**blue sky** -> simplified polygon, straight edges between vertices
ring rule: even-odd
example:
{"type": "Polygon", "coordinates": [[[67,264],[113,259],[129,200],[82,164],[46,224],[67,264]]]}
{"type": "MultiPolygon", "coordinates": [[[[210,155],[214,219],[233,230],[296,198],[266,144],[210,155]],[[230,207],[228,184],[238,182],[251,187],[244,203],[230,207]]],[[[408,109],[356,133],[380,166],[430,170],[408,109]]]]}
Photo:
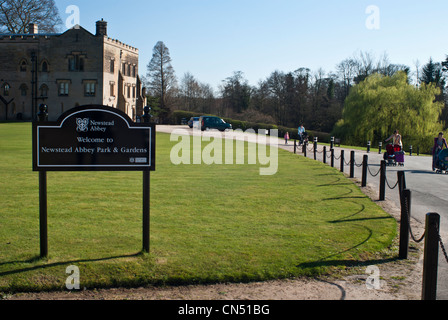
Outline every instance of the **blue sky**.
{"type": "Polygon", "coordinates": [[[360,52],[368,52],[379,59],[386,52],[391,63],[406,64],[414,70],[416,61],[423,65],[432,57],[434,61],[443,61],[448,53],[448,0],[430,0],[426,1],[402,0],[385,1],[381,0],[223,0],[131,0],[127,1],[109,0],[56,0],[64,26],[71,13],[66,13],[67,6],[76,5],[79,9],[81,26],[94,34],[96,21],[102,18],[108,22],[108,36],[138,48],[140,53],[140,75],[146,75],[146,67],[152,56],[152,50],[157,41],[163,41],[170,50],[173,67],[179,79],[188,71],[200,81],[209,84],[215,88],[235,71],[242,71],[251,85],[255,85],[276,70],[287,72],[303,67],[316,71],[321,68],[326,72],[334,72],[339,62],[360,52]],[[379,10],[379,19],[371,20],[373,12],[365,12],[371,4],[379,10]],[[378,28],[373,29],[366,27],[366,21],[373,21],[378,28]]]}

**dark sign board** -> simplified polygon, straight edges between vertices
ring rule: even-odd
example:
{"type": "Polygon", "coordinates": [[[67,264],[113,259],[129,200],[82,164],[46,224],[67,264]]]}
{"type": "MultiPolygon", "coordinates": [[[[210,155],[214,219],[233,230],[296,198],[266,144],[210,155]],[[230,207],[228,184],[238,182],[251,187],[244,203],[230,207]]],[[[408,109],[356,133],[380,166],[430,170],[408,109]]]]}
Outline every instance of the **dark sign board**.
{"type": "Polygon", "coordinates": [[[109,107],[92,105],[74,108],[65,113],[55,122],[33,122],[33,171],[155,171],[155,125],[147,123],[135,123],[124,113],[117,109],[109,107]]]}

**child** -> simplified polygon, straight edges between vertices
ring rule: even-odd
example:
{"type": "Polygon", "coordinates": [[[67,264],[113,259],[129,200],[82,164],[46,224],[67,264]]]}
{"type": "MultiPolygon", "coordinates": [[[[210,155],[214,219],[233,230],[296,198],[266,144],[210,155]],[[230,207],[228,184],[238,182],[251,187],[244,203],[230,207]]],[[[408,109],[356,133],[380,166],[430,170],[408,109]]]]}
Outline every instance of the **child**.
{"type": "Polygon", "coordinates": [[[290,139],[289,135],[289,131],[288,133],[287,131],[284,137],[286,146],[288,144],[288,140],[290,139]]]}

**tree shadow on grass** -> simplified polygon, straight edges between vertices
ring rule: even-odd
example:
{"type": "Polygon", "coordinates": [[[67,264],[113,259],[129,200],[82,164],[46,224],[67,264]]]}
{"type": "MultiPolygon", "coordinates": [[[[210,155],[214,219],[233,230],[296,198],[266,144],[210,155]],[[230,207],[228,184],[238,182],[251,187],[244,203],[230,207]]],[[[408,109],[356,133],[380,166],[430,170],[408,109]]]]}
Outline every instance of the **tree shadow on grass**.
{"type": "Polygon", "coordinates": [[[373,232],[372,230],[364,226],[359,226],[365,229],[370,233],[364,240],[348,249],[339,252],[328,256],[318,260],[317,261],[305,262],[298,265],[296,267],[305,269],[308,268],[331,267],[336,267],[340,266],[353,267],[374,265],[386,263],[399,260],[398,257],[394,258],[381,259],[367,260],[366,261],[349,259],[345,260],[336,259],[334,260],[328,260],[334,257],[341,255],[357,248],[368,242],[372,238],[373,232]]]}
{"type": "MultiPolygon", "coordinates": [[[[93,259],[82,259],[66,261],[62,261],[53,263],[36,265],[30,267],[0,272],[0,277],[15,274],[43,269],[60,266],[77,264],[78,263],[94,262],[107,261],[116,259],[120,259],[137,257],[143,255],[142,251],[137,253],[125,255],[116,256],[108,257],[93,259]]],[[[14,264],[18,263],[25,264],[34,264],[45,260],[39,256],[37,256],[27,260],[17,261],[12,261],[0,263],[0,267],[6,265],[14,264]]]]}

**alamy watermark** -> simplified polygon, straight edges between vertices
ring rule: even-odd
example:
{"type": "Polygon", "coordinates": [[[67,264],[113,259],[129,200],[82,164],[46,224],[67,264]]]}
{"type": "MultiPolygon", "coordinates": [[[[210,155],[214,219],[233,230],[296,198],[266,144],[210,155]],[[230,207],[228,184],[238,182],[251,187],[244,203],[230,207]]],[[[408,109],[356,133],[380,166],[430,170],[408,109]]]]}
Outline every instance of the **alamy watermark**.
{"type": "Polygon", "coordinates": [[[67,274],[71,275],[66,279],[66,286],[67,290],[80,290],[80,271],[78,267],[73,265],[72,265],[66,268],[66,274],[67,274]]]}
{"type": "Polygon", "coordinates": [[[379,290],[386,287],[386,282],[380,279],[380,269],[376,266],[372,265],[367,267],[365,273],[371,275],[367,278],[366,283],[366,288],[369,290],[379,290]]]}
{"type": "Polygon", "coordinates": [[[259,130],[257,135],[255,130],[249,129],[244,132],[240,129],[227,131],[222,133],[218,131],[209,131],[203,134],[199,129],[193,129],[193,138],[190,135],[191,130],[183,129],[177,129],[172,132],[170,140],[173,142],[179,142],[171,149],[170,158],[172,163],[176,165],[197,165],[201,164],[212,165],[260,165],[259,173],[263,176],[275,175],[278,171],[278,130],[270,130],[270,135],[268,135],[266,130],[259,130]],[[247,143],[247,155],[246,152],[246,141],[247,143]]]}
{"type": "Polygon", "coordinates": [[[365,12],[368,16],[365,23],[367,29],[370,30],[379,30],[381,26],[380,14],[380,10],[378,6],[372,5],[371,5],[367,7],[365,12]]]}
{"type": "Polygon", "coordinates": [[[80,10],[78,6],[74,5],[69,5],[71,6],[67,6],[65,13],[69,15],[66,20],[65,23],[67,29],[78,28],[79,28],[80,24],[80,10]]]}

